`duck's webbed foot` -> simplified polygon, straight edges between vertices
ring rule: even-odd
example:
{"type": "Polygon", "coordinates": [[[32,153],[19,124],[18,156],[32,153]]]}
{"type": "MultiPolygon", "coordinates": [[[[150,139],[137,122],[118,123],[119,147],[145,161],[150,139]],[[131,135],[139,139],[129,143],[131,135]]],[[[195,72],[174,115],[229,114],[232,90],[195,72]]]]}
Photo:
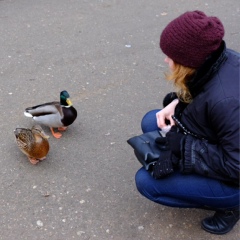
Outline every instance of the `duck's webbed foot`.
{"type": "Polygon", "coordinates": [[[62,134],[58,132],[54,132],[53,128],[50,128],[51,131],[53,136],[58,139],[62,137],[62,134]]]}
{"type": "Polygon", "coordinates": [[[58,130],[61,131],[66,131],[67,127],[59,127],[58,130]]]}
{"type": "Polygon", "coordinates": [[[32,158],[28,157],[29,160],[31,164],[35,165],[40,161],[35,158],[32,158]]]}

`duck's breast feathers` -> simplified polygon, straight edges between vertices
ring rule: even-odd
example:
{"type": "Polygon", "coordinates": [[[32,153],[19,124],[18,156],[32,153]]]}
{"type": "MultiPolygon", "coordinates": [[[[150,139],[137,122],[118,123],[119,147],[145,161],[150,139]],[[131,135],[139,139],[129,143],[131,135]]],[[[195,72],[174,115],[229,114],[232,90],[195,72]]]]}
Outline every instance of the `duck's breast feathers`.
{"type": "Polygon", "coordinates": [[[62,122],[64,126],[68,126],[70,125],[76,120],[77,116],[77,110],[72,106],[70,107],[64,107],[62,108],[63,114],[62,122]]]}
{"type": "Polygon", "coordinates": [[[39,158],[45,157],[49,151],[49,149],[50,149],[48,140],[43,138],[39,135],[35,135],[35,141],[34,145],[30,154],[34,157],[39,158]]]}
{"type": "Polygon", "coordinates": [[[25,115],[30,114],[31,114],[32,117],[44,116],[46,115],[57,114],[57,113],[61,115],[63,114],[61,108],[62,110],[60,103],[58,102],[48,102],[50,103],[46,103],[38,105],[31,107],[26,108],[25,111],[25,115]]]}

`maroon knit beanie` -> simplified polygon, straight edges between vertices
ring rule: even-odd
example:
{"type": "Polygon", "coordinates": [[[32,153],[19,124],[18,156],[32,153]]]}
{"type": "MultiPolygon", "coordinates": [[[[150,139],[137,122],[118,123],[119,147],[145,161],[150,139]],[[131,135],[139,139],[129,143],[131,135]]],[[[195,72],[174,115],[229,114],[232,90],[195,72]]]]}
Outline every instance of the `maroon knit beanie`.
{"type": "Polygon", "coordinates": [[[210,17],[206,16],[203,12],[199,11],[194,11],[190,12],[187,12],[181,15],[177,18],[170,22],[163,31],[160,38],[160,47],[165,54],[175,62],[187,67],[197,68],[201,66],[204,62],[207,57],[214,51],[218,49],[222,41],[224,34],[224,28],[220,20],[216,17],[210,17]]]}

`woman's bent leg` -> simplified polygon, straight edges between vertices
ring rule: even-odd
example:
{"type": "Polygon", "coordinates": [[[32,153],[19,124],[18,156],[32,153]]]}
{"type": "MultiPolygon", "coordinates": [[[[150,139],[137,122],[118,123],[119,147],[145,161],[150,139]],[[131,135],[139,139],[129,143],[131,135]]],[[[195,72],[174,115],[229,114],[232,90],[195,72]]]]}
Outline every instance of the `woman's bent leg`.
{"type": "Polygon", "coordinates": [[[174,173],[165,178],[156,180],[142,167],[136,174],[135,180],[138,191],[144,196],[149,199],[157,203],[164,205],[173,207],[186,208],[201,208],[208,207],[212,209],[222,209],[233,208],[239,206],[239,189],[232,187],[226,185],[214,179],[207,178],[197,175],[193,174],[189,175],[184,175],[178,172],[174,172],[174,173]]]}

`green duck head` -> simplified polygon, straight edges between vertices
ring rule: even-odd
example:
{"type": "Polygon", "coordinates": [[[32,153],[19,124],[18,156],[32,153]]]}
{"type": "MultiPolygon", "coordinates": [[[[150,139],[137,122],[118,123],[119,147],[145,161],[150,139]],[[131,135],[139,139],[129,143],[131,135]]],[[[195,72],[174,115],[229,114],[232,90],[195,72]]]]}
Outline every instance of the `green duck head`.
{"type": "Polygon", "coordinates": [[[61,92],[60,95],[60,101],[61,105],[69,107],[72,106],[72,102],[71,102],[69,93],[65,90],[61,92]]]}

